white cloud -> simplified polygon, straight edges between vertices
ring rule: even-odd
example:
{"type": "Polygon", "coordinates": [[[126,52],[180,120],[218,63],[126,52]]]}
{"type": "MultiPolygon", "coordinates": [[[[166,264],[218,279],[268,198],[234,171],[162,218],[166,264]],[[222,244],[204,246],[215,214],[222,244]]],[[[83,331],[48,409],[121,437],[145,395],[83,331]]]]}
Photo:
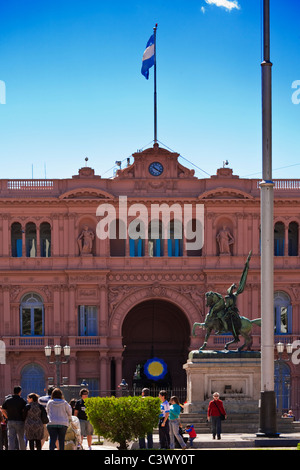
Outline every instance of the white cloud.
{"type": "Polygon", "coordinates": [[[201,11],[204,15],[205,11],[206,11],[204,6],[201,7],[201,11]]]}
{"type": "Polygon", "coordinates": [[[229,11],[230,11],[233,9],[240,9],[240,7],[237,1],[238,0],[205,0],[207,4],[225,8],[226,9],[229,11]]]}

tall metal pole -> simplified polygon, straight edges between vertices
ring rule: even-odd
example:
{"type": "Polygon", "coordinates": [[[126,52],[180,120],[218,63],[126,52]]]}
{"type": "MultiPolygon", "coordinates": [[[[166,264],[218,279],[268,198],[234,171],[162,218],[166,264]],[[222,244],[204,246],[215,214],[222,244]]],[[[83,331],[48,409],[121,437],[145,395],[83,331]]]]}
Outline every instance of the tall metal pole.
{"type": "Polygon", "coordinates": [[[156,73],[156,33],[158,24],[157,26],[157,23],[153,29],[154,31],[154,144],[157,144],[157,92],[156,73]]]}
{"type": "Polygon", "coordinates": [[[277,432],[276,407],[276,400],[274,388],[274,299],[273,272],[274,240],[273,217],[273,206],[274,202],[273,193],[274,184],[272,180],[272,64],[270,61],[270,9],[269,0],[264,0],[263,7],[263,61],[261,65],[262,75],[262,181],[260,185],[261,189],[261,316],[262,320],[261,335],[261,385],[260,408],[260,422],[258,435],[268,437],[278,436],[277,432]]]}

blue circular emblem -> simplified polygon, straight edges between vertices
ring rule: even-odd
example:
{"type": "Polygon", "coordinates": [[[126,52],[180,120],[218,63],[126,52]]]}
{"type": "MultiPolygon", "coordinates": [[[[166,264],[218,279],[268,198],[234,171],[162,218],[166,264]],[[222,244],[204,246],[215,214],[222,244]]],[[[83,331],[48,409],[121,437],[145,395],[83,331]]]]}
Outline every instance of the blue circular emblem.
{"type": "Polygon", "coordinates": [[[156,381],[161,379],[166,375],[167,371],[167,366],[165,362],[161,359],[157,358],[152,358],[145,363],[144,368],[144,372],[147,377],[151,380],[155,380],[156,381]]]}

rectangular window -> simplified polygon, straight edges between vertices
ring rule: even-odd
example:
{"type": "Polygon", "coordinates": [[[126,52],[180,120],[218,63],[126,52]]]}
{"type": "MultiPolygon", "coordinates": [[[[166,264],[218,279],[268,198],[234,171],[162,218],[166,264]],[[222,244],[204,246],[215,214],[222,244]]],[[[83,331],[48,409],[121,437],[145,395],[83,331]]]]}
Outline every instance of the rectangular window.
{"type": "Polygon", "coordinates": [[[79,336],[97,336],[98,332],[97,311],[97,306],[82,306],[82,305],[78,307],[78,322],[79,336]]]}
{"type": "Polygon", "coordinates": [[[44,334],[43,327],[43,307],[23,307],[21,310],[21,336],[41,336],[44,334]]]}

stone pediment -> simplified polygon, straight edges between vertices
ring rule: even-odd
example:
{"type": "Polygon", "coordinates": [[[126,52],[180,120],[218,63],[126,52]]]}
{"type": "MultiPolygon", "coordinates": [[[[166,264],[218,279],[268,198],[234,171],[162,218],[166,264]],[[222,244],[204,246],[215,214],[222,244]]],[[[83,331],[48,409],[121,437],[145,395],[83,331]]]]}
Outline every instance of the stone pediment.
{"type": "Polygon", "coordinates": [[[113,195],[103,190],[102,190],[95,188],[91,188],[85,187],[83,188],[75,188],[64,193],[59,196],[59,199],[107,199],[113,199],[114,197],[113,195]]]}
{"type": "Polygon", "coordinates": [[[206,191],[197,197],[201,200],[218,200],[222,199],[222,200],[226,199],[230,200],[234,199],[245,200],[254,200],[253,196],[246,192],[236,188],[221,187],[217,188],[216,188],[206,191]]]}
{"type": "Polygon", "coordinates": [[[143,151],[139,152],[133,154],[134,162],[126,168],[118,170],[116,174],[116,178],[125,179],[133,178],[138,179],[145,178],[154,181],[156,186],[161,179],[187,179],[194,178],[194,170],[185,167],[181,164],[178,161],[179,154],[160,147],[156,143],[154,146],[143,151]]]}

